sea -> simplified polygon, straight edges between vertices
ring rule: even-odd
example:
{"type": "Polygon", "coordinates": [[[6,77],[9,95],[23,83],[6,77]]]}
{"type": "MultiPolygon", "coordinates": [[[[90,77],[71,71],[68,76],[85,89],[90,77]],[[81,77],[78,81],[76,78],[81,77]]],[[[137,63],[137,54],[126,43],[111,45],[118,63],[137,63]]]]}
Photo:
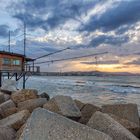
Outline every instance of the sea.
{"type": "MultiPolygon", "coordinates": [[[[101,106],[105,104],[126,103],[135,103],[138,105],[139,113],[140,115],[140,76],[32,76],[27,80],[26,84],[26,88],[30,88],[37,89],[40,95],[43,91],[47,93],[52,97],[56,95],[63,95],[70,96],[74,99],[77,99],[83,102],[87,103],[91,103],[96,105],[101,106]]],[[[22,82],[21,80],[18,85],[19,88],[21,88],[22,82]]]]}

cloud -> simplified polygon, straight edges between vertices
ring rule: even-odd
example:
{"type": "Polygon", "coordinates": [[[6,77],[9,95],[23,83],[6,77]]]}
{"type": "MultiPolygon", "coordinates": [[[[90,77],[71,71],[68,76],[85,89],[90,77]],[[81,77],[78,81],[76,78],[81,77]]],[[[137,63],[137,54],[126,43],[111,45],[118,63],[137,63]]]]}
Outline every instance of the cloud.
{"type": "Polygon", "coordinates": [[[94,65],[94,64],[97,65],[95,64],[103,65],[108,64],[106,65],[119,64],[119,60],[105,60],[107,61],[103,61],[91,62],[81,62],[81,64],[94,65]]]}
{"type": "Polygon", "coordinates": [[[0,25],[0,37],[4,37],[3,38],[8,36],[9,34],[9,26],[5,25],[0,25]]]}
{"type": "Polygon", "coordinates": [[[106,9],[106,11],[100,14],[96,13],[98,14],[91,16],[91,18],[86,23],[84,26],[82,25],[80,30],[82,31],[86,31],[90,32],[94,31],[98,29],[104,31],[104,32],[114,30],[124,25],[129,25],[125,28],[129,28],[130,25],[134,23],[135,23],[140,20],[140,4],[139,0],[127,0],[123,1],[118,0],[120,1],[114,1],[114,2],[110,8],[106,9]]]}
{"type": "Polygon", "coordinates": [[[130,39],[126,36],[115,36],[111,35],[113,36],[109,35],[101,35],[97,37],[92,39],[92,40],[89,45],[92,46],[96,47],[100,45],[101,44],[109,44],[114,46],[115,45],[122,45],[120,44],[125,43],[130,39]]]}
{"type": "Polygon", "coordinates": [[[140,65],[140,58],[136,60],[133,60],[132,62],[124,63],[127,65],[140,65]]]}
{"type": "Polygon", "coordinates": [[[23,1],[17,2],[14,3],[10,12],[12,13],[13,17],[18,19],[23,22],[26,22],[27,26],[31,28],[37,27],[42,28],[45,30],[48,30],[53,29],[63,24],[70,19],[74,19],[75,20],[80,21],[80,17],[83,13],[87,14],[86,13],[89,9],[94,7],[97,3],[101,1],[102,0],[93,0],[95,1],[90,0],[86,1],[87,0],[70,0],[72,1],[66,0],[27,0],[23,1]]]}

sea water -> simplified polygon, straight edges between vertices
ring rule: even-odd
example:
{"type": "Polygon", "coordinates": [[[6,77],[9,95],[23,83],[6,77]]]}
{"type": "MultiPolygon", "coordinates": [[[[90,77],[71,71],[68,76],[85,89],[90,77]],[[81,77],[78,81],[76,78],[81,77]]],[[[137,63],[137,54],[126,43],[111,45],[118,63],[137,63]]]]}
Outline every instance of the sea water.
{"type": "MultiPolygon", "coordinates": [[[[26,85],[27,88],[32,88],[36,89],[40,92],[38,93],[46,92],[52,97],[56,95],[65,95],[70,96],[75,99],[81,100],[81,101],[95,104],[100,106],[104,104],[121,103],[135,103],[137,104],[139,109],[139,114],[140,112],[140,76],[106,76],[102,77],[98,76],[32,76],[27,80],[26,85]]],[[[19,83],[19,88],[21,88],[22,82],[19,83]]]]}

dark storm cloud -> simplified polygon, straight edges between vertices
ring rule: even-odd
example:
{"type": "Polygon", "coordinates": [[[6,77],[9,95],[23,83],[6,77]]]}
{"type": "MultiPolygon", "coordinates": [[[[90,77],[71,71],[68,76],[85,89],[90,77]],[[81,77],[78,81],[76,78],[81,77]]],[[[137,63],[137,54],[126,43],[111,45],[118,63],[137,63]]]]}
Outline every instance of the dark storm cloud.
{"type": "Polygon", "coordinates": [[[13,36],[14,36],[18,34],[19,33],[19,29],[16,29],[12,31],[11,29],[10,31],[10,27],[7,25],[0,25],[0,37],[4,38],[9,36],[9,30],[12,37],[13,36]]]}
{"type": "Polygon", "coordinates": [[[130,39],[126,36],[113,36],[109,35],[111,36],[107,35],[101,35],[97,37],[91,40],[93,41],[90,42],[90,46],[96,47],[101,44],[118,45],[122,45],[120,44],[125,43],[130,39]]]}
{"type": "Polygon", "coordinates": [[[9,33],[9,27],[6,25],[0,25],[0,37],[7,37],[9,33]]]}
{"type": "Polygon", "coordinates": [[[115,64],[119,64],[119,61],[117,60],[111,60],[109,61],[104,61],[90,62],[81,62],[82,64],[93,65],[99,64],[100,65],[104,65],[105,64],[110,65],[115,64]]]}
{"type": "Polygon", "coordinates": [[[95,7],[94,6],[99,2],[103,0],[70,0],[72,1],[68,0],[26,0],[22,2],[17,2],[13,4],[12,12],[13,17],[14,17],[22,21],[22,22],[26,22],[27,26],[34,28],[35,27],[39,27],[44,29],[47,30],[55,28],[65,23],[67,20],[72,19],[80,21],[80,18],[81,14],[85,13],[89,10],[88,9],[95,7]]]}
{"type": "Polygon", "coordinates": [[[105,12],[100,15],[96,15],[92,16],[88,22],[83,26],[82,26],[80,30],[82,31],[86,31],[91,32],[97,29],[104,31],[108,31],[117,29],[117,28],[122,26],[123,25],[129,25],[124,29],[126,30],[131,24],[135,23],[140,20],[140,1],[138,0],[123,0],[118,2],[116,7],[116,2],[113,6],[112,4],[112,8],[107,9],[105,12]]]}

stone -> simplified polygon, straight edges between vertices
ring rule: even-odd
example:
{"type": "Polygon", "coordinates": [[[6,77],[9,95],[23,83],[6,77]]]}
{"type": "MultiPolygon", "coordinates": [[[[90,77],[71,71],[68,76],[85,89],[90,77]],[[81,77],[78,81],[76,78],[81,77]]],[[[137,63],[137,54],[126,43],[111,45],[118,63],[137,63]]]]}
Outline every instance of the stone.
{"type": "Polygon", "coordinates": [[[16,134],[15,130],[9,127],[6,127],[0,126],[0,140],[15,140],[16,136],[16,134]]]}
{"type": "Polygon", "coordinates": [[[91,118],[87,124],[88,126],[92,128],[103,132],[107,134],[113,138],[113,140],[138,140],[138,138],[137,138],[130,132],[124,127],[108,115],[108,114],[97,111],[97,112],[94,113],[91,118]]]}
{"type": "Polygon", "coordinates": [[[139,125],[139,119],[138,108],[136,104],[132,104],[130,103],[128,104],[119,104],[107,105],[103,105],[102,108],[102,112],[106,113],[110,113],[115,115],[123,119],[125,119],[135,123],[139,125]]]}
{"type": "Polygon", "coordinates": [[[20,140],[113,140],[109,136],[103,133],[96,130],[90,128],[86,126],[73,121],[67,118],[60,115],[41,108],[38,108],[34,110],[31,116],[28,120],[21,136],[19,139],[20,140]]]}
{"type": "Polygon", "coordinates": [[[22,102],[18,103],[18,110],[22,110],[26,109],[30,111],[31,113],[35,108],[39,107],[43,107],[43,105],[47,102],[46,98],[39,98],[37,99],[32,99],[22,102]]]}
{"type": "Polygon", "coordinates": [[[0,93],[0,104],[4,102],[5,102],[4,94],[1,92],[0,93]]]}
{"type": "Polygon", "coordinates": [[[1,104],[0,105],[0,116],[5,117],[5,113],[8,112],[6,111],[12,108],[15,108],[16,107],[13,101],[11,100],[9,100],[1,104]]]}
{"type": "Polygon", "coordinates": [[[9,100],[5,102],[0,105],[0,107],[2,110],[6,110],[13,107],[16,107],[13,101],[11,100],[9,100]]]}
{"type": "Polygon", "coordinates": [[[12,115],[9,116],[1,120],[0,121],[0,126],[6,126],[7,127],[8,126],[14,128],[16,130],[17,130],[25,123],[28,118],[30,114],[28,110],[24,110],[22,111],[21,111],[12,115]]]}
{"type": "Polygon", "coordinates": [[[16,136],[16,140],[19,140],[20,137],[23,132],[24,128],[25,128],[26,124],[22,125],[21,128],[17,131],[16,136]]]}
{"type": "Polygon", "coordinates": [[[50,96],[45,92],[41,93],[39,96],[42,98],[46,98],[48,102],[50,100],[50,96]]]}
{"type": "Polygon", "coordinates": [[[76,104],[80,111],[84,106],[85,104],[78,100],[74,100],[76,104]]]}
{"type": "Polygon", "coordinates": [[[114,120],[118,122],[126,128],[137,137],[140,138],[140,126],[136,124],[133,122],[127,121],[129,120],[122,119],[119,117],[112,114],[109,114],[109,116],[111,116],[114,120]]]}
{"type": "Polygon", "coordinates": [[[79,122],[83,124],[86,124],[94,113],[97,111],[100,111],[101,109],[101,108],[96,106],[92,104],[86,104],[81,110],[82,117],[80,118],[79,122]]]}
{"type": "Polygon", "coordinates": [[[50,110],[50,111],[58,113],[69,118],[74,119],[79,119],[81,117],[81,113],[79,109],[76,105],[76,104],[72,98],[68,96],[65,96],[59,95],[54,97],[43,106],[44,108],[50,110]]]}
{"type": "Polygon", "coordinates": [[[17,113],[17,111],[18,111],[16,107],[11,107],[13,108],[10,108],[4,111],[3,118],[7,117],[13,114],[17,113]]]}
{"type": "Polygon", "coordinates": [[[11,95],[11,99],[17,104],[24,101],[31,99],[35,99],[38,98],[37,92],[38,94],[37,90],[31,89],[23,89],[21,90],[16,92],[11,95]]]}
{"type": "Polygon", "coordinates": [[[11,98],[9,94],[4,93],[4,100],[7,101],[11,99],[9,98],[11,98]]]}
{"type": "Polygon", "coordinates": [[[1,91],[3,91],[10,94],[14,91],[17,91],[17,86],[18,82],[15,80],[7,79],[5,80],[4,80],[2,84],[1,91]]]}

